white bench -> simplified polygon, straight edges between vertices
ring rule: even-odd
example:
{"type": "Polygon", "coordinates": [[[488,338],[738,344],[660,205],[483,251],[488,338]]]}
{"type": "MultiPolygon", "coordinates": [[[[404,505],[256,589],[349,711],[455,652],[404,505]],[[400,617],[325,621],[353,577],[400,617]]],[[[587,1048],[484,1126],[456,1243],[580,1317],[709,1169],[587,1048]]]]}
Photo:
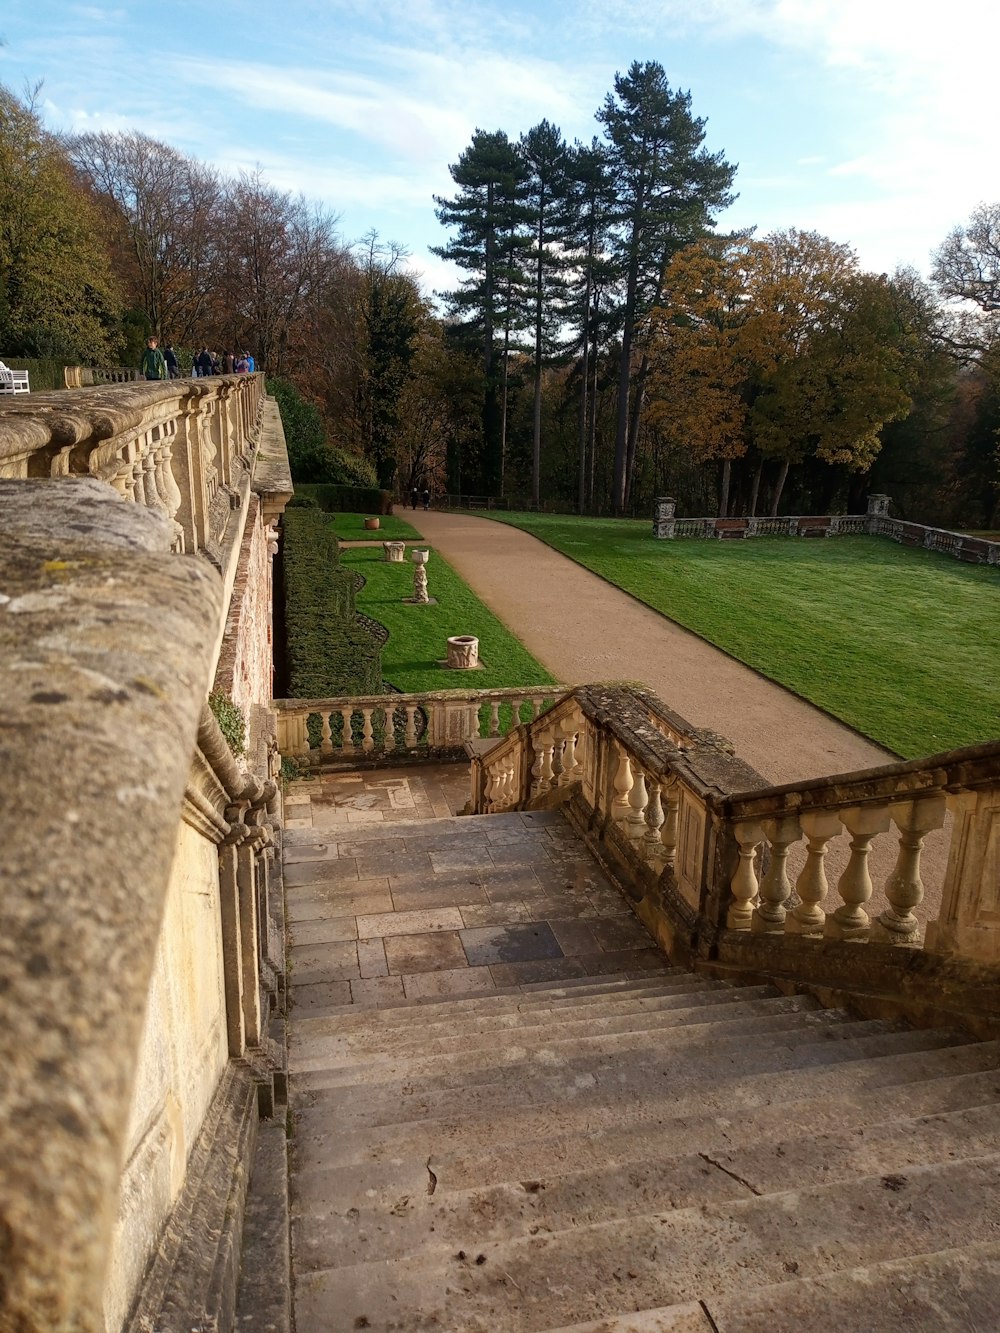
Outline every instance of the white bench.
{"type": "Polygon", "coordinates": [[[0,394],[30,393],[29,372],[25,370],[13,370],[8,368],[0,361],[0,394]]]}

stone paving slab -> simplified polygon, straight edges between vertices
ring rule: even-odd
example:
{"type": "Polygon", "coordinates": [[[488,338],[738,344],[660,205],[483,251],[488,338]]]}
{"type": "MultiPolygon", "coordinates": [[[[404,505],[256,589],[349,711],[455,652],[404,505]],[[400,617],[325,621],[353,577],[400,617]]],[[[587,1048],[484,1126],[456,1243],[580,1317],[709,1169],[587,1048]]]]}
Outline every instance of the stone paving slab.
{"type": "Polygon", "coordinates": [[[528,924],[514,924],[461,930],[460,935],[461,942],[470,965],[476,966],[562,957],[563,951],[551,929],[544,921],[528,924]]]}

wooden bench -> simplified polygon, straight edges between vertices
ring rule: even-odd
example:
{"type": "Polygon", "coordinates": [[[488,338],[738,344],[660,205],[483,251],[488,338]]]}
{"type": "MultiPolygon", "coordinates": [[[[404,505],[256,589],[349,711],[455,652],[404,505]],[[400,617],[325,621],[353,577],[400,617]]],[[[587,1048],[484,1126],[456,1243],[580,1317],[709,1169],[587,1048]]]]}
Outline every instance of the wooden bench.
{"type": "Polygon", "coordinates": [[[0,363],[0,394],[14,394],[30,392],[28,371],[10,369],[0,363]]]}

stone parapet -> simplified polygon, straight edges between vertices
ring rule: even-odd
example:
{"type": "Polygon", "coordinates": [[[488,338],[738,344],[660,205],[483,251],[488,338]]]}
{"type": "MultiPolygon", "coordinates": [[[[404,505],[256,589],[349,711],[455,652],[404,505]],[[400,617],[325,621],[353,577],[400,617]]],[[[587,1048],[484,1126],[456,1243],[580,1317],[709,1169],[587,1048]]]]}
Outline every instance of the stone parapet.
{"type": "Polygon", "coordinates": [[[4,980],[0,1030],[0,1265],[0,1327],[22,1330],[104,1330],[102,1303],[140,1041],[183,803],[222,610],[222,580],[207,563],[172,559],[173,529],[167,516],[120,500],[101,480],[0,482],[0,503],[5,517],[5,557],[0,589],[0,766],[8,776],[0,853],[0,878],[4,886],[4,928],[0,935],[0,973],[4,980]]]}

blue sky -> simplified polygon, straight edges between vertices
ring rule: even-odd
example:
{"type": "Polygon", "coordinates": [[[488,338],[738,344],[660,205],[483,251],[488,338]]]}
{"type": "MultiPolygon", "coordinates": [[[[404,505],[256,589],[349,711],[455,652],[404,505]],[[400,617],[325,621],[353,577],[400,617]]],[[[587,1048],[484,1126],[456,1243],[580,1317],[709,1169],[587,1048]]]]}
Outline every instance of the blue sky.
{"type": "Polygon", "coordinates": [[[268,181],[321,201],[336,213],[346,242],[372,229],[406,246],[428,290],[452,285],[453,276],[426,248],[444,241],[431,196],[452,191],[448,170],[478,127],[517,135],[547,117],[570,138],[590,139],[597,130],[593,115],[619,72],[635,59],[661,61],[673,86],[691,90],[694,113],[708,119],[707,147],[738,163],[738,203],[724,216],[723,225],[814,229],[855,246],[865,266],[883,272],[905,262],[926,273],[931,249],[981,201],[1000,201],[1000,155],[996,150],[995,60],[1000,28],[998,0],[800,0],[515,0],[500,6],[473,0],[292,0],[265,4],[216,0],[81,4],[61,0],[0,0],[0,80],[16,92],[43,79],[40,107],[50,129],[69,130],[135,128],[232,173],[261,167],[268,181]]]}

